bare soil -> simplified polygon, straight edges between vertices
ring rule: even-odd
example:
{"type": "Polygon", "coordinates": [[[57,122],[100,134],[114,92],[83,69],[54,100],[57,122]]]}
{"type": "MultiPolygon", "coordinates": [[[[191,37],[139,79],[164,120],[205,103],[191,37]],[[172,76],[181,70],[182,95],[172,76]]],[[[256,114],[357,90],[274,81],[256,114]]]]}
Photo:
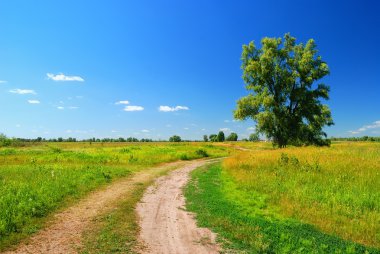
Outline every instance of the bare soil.
{"type": "Polygon", "coordinates": [[[196,224],[193,214],[185,210],[185,199],[183,195],[182,189],[186,184],[189,179],[189,173],[194,169],[201,166],[210,161],[196,161],[185,165],[165,176],[161,177],[156,180],[155,184],[148,188],[141,201],[137,206],[137,211],[140,218],[140,239],[142,247],[139,253],[157,253],[168,254],[175,253],[186,254],[219,253],[221,249],[219,245],[215,242],[216,235],[206,228],[199,228],[196,224]]]}
{"type": "Polygon", "coordinates": [[[93,219],[102,214],[110,210],[114,207],[117,200],[121,199],[126,195],[133,195],[134,185],[151,180],[159,172],[164,172],[170,167],[178,167],[184,164],[183,162],[175,162],[166,164],[162,166],[152,168],[138,172],[131,176],[117,181],[104,188],[91,193],[86,197],[74,205],[61,212],[57,213],[47,227],[37,233],[29,239],[18,246],[13,250],[7,251],[3,253],[31,253],[36,254],[45,253],[60,254],[77,253],[81,243],[83,232],[90,226],[93,219]]]}

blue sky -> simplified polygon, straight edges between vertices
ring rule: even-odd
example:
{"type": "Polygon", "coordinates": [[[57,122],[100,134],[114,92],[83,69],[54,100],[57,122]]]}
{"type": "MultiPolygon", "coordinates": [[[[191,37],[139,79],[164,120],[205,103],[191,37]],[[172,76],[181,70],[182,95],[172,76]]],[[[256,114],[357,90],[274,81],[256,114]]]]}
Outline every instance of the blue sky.
{"type": "Polygon", "coordinates": [[[166,139],[175,133],[186,139],[201,139],[204,134],[217,133],[220,129],[237,132],[242,139],[252,132],[253,121],[233,122],[232,113],[237,99],[247,94],[241,77],[240,62],[241,46],[253,40],[258,43],[265,36],[280,37],[289,31],[300,43],[314,37],[323,58],[329,65],[331,73],[325,80],[331,87],[329,103],[336,125],[325,129],[330,136],[380,135],[380,46],[380,8],[377,1],[176,1],[40,1],[8,1],[0,1],[0,106],[1,114],[0,131],[9,136],[26,137],[75,137],[79,138],[132,136],[140,138],[166,139]]]}

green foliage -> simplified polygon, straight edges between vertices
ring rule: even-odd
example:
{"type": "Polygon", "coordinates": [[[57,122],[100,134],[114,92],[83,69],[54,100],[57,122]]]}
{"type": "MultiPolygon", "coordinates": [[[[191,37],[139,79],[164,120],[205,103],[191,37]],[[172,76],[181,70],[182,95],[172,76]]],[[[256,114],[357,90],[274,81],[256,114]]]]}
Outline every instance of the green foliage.
{"type": "Polygon", "coordinates": [[[203,135],[203,140],[204,142],[208,142],[209,140],[208,141],[208,136],[207,135],[203,135]]]}
{"type": "Polygon", "coordinates": [[[202,157],[209,157],[208,152],[203,149],[199,149],[195,151],[196,155],[202,157]]]}
{"type": "Polygon", "coordinates": [[[363,136],[361,137],[343,137],[345,138],[337,137],[331,137],[331,141],[367,141],[376,142],[380,142],[380,137],[375,137],[363,136]]]}
{"type": "Polygon", "coordinates": [[[278,214],[278,209],[272,209],[268,204],[266,196],[258,192],[248,191],[246,186],[242,186],[237,182],[224,173],[220,164],[207,167],[199,168],[192,172],[192,179],[185,190],[186,202],[187,209],[195,213],[199,226],[210,228],[219,235],[219,239],[227,253],[250,253],[380,253],[379,249],[371,248],[324,233],[313,226],[290,218],[286,218],[278,214]]]}
{"type": "Polygon", "coordinates": [[[216,134],[212,134],[209,136],[209,140],[212,142],[217,142],[218,140],[218,136],[216,134]]]}
{"type": "Polygon", "coordinates": [[[262,38],[262,49],[257,48],[253,42],[243,46],[242,61],[243,79],[250,94],[240,99],[237,103],[237,107],[233,114],[236,119],[244,119],[251,118],[257,122],[257,131],[264,134],[280,147],[284,147],[289,143],[297,145],[309,144],[322,145],[329,144],[322,138],[327,136],[322,129],[325,125],[329,126],[333,124],[330,109],[321,103],[320,98],[328,100],[329,86],[322,83],[314,84],[329,73],[329,68],[319,55],[314,40],[310,39],[306,44],[295,44],[295,38],[287,34],[282,38],[262,38]]]}
{"type": "Polygon", "coordinates": [[[238,135],[236,133],[232,132],[226,139],[226,141],[237,141],[238,139],[238,135]]]}
{"type": "Polygon", "coordinates": [[[10,139],[5,135],[1,133],[0,134],[0,147],[9,146],[10,146],[12,142],[11,139],[10,139]]]}
{"type": "Polygon", "coordinates": [[[177,135],[175,135],[169,138],[169,142],[181,142],[181,137],[177,135]]]}
{"type": "Polygon", "coordinates": [[[187,154],[181,154],[180,157],[181,160],[189,160],[190,159],[187,154]]]}
{"type": "Polygon", "coordinates": [[[252,142],[259,141],[259,134],[257,133],[252,133],[251,135],[250,133],[249,140],[250,141],[252,142]]]}
{"type": "Polygon", "coordinates": [[[225,140],[225,136],[223,131],[219,131],[218,135],[217,136],[217,141],[220,142],[224,142],[225,140]]]}

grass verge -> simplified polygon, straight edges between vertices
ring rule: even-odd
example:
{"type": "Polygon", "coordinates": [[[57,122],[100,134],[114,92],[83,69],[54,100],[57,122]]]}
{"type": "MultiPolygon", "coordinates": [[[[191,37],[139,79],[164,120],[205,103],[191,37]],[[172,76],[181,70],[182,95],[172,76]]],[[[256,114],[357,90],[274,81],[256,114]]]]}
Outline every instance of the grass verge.
{"type": "Polygon", "coordinates": [[[192,179],[185,190],[188,210],[196,213],[196,217],[200,226],[209,228],[218,234],[218,238],[222,243],[225,250],[235,250],[232,252],[251,253],[380,253],[378,249],[368,247],[330,235],[324,233],[318,230],[312,225],[303,223],[299,221],[281,216],[276,209],[269,208],[265,202],[265,198],[258,194],[253,197],[246,193],[240,188],[236,184],[229,176],[223,173],[220,163],[207,167],[200,168],[192,172],[192,179]]]}

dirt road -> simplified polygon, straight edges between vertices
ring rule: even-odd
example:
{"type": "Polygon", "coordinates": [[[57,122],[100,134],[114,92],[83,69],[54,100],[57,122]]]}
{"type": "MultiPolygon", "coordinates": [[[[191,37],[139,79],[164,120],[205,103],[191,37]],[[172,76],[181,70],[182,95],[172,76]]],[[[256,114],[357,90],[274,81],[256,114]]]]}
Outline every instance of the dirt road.
{"type": "Polygon", "coordinates": [[[219,253],[220,248],[215,242],[215,235],[208,229],[197,227],[196,223],[191,213],[184,210],[185,205],[185,201],[182,190],[189,178],[189,174],[192,170],[209,162],[203,161],[195,161],[180,168],[172,172],[168,175],[160,178],[152,186],[148,188],[143,198],[137,207],[137,211],[140,217],[140,227],[141,225],[140,237],[141,241],[144,246],[140,253],[156,253],[169,254],[173,253],[184,254],[189,253],[193,254],[214,253],[219,253]]]}
{"type": "Polygon", "coordinates": [[[22,243],[15,250],[4,252],[7,253],[53,253],[51,254],[60,253],[77,253],[78,248],[81,244],[82,234],[88,227],[93,219],[97,216],[112,209],[116,201],[127,195],[133,195],[134,186],[140,183],[150,181],[156,177],[161,173],[166,171],[174,167],[180,167],[187,164],[183,162],[167,163],[163,166],[151,168],[136,173],[130,177],[116,181],[105,188],[92,193],[75,205],[55,215],[53,220],[47,228],[39,232],[26,242],[22,243]]]}

